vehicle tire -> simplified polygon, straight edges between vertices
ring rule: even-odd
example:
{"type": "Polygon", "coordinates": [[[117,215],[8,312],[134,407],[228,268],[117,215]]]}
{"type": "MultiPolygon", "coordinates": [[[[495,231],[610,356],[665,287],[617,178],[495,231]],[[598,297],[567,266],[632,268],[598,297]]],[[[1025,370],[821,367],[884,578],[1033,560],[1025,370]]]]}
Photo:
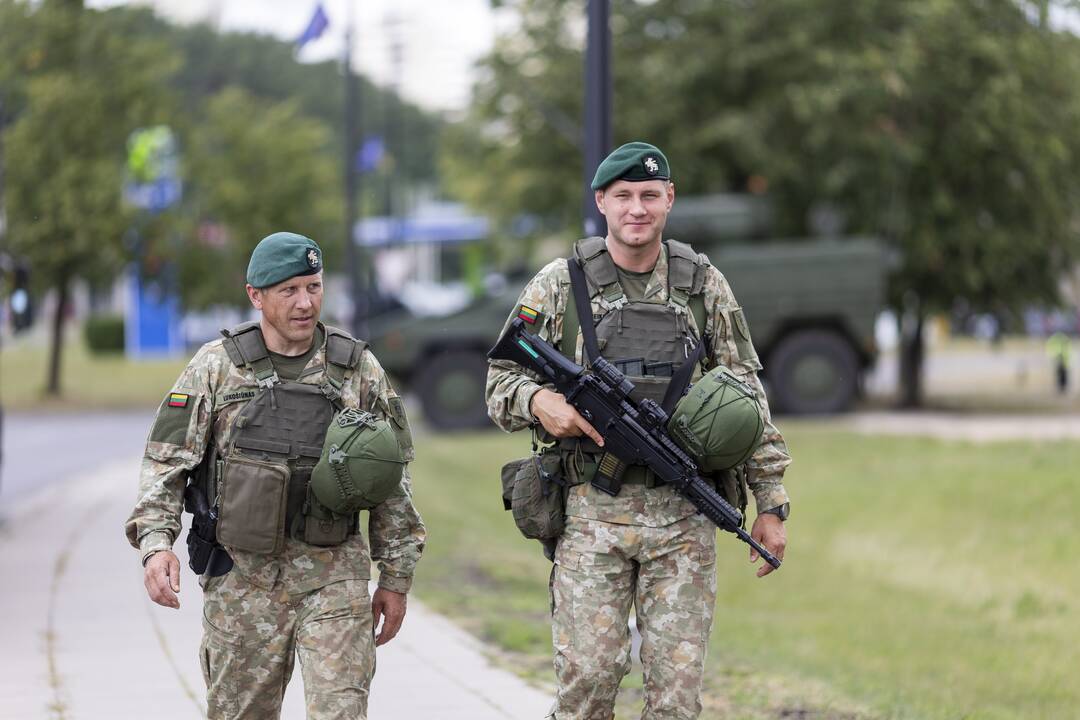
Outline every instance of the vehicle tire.
{"type": "Polygon", "coordinates": [[[488,366],[485,354],[478,350],[447,350],[427,359],[424,365],[416,374],[413,389],[419,397],[426,421],[434,428],[441,430],[463,429],[481,427],[489,423],[484,393],[488,366]]]}
{"type": "Polygon", "coordinates": [[[767,369],[770,387],[769,404],[779,412],[795,414],[826,414],[847,411],[853,404],[859,387],[859,362],[854,348],[843,335],[830,330],[810,329],[795,332],[784,338],[770,354],[767,369]]]}

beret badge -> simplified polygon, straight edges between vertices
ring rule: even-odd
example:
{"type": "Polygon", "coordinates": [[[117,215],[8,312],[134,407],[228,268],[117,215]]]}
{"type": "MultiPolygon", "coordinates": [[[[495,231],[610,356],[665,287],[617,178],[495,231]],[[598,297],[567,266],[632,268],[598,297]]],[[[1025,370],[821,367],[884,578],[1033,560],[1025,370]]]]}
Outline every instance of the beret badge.
{"type": "Polygon", "coordinates": [[[320,264],[319,255],[315,249],[309,249],[306,256],[309,266],[313,269],[318,269],[320,264]]]}
{"type": "Polygon", "coordinates": [[[660,167],[656,157],[648,156],[643,159],[643,163],[646,173],[652,176],[656,175],[659,171],[660,167]]]}

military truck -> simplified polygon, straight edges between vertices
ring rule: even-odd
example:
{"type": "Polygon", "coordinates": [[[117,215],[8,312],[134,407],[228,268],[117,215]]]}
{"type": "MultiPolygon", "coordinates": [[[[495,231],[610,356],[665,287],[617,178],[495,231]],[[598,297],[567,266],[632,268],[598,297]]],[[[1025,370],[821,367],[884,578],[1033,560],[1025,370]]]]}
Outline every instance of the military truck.
{"type": "MultiPolygon", "coordinates": [[[[883,303],[888,256],[882,244],[871,238],[824,238],[781,240],[768,237],[771,220],[768,202],[758,197],[715,195],[677,200],[664,235],[686,241],[707,255],[726,276],[746,314],[761,361],[771,407],[778,413],[823,414],[849,410],[860,392],[862,376],[875,360],[874,323],[883,303]]],[[[444,317],[410,318],[402,309],[371,320],[368,338],[384,366],[418,396],[428,424],[440,429],[475,427],[488,423],[483,394],[487,365],[484,353],[492,346],[529,275],[511,278],[501,290],[479,297],[464,309],[444,317]]]]}

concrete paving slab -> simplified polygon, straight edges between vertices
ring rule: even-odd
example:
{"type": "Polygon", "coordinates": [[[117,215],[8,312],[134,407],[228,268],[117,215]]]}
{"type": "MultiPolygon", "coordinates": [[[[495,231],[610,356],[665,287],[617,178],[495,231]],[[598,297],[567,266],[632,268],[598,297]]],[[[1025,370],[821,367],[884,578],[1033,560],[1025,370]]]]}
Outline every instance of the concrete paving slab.
{"type": "MultiPolygon", "coordinates": [[[[184,564],[179,612],[154,605],[145,595],[136,555],[123,538],[122,525],[134,500],[139,461],[130,459],[77,475],[4,507],[0,527],[0,638],[0,720],[24,720],[28,718],[136,720],[190,720],[204,716],[204,687],[196,655],[201,633],[201,601],[196,579],[187,569],[181,542],[176,549],[184,564]]],[[[545,716],[552,696],[491,663],[482,644],[410,596],[409,612],[400,635],[380,650],[368,717],[500,720],[545,716]]],[[[302,682],[296,671],[283,705],[284,718],[304,718],[302,682]]]]}

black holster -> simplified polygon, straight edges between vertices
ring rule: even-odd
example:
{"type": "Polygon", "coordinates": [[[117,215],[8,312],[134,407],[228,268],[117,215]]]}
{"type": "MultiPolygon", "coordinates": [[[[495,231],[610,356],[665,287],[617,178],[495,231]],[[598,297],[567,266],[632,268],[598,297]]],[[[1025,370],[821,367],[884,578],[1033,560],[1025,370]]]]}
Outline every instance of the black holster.
{"type": "Polygon", "coordinates": [[[205,494],[197,485],[189,483],[185,489],[184,497],[186,510],[192,514],[192,524],[187,536],[187,544],[189,559],[189,567],[198,575],[206,574],[212,578],[228,573],[233,567],[233,561],[224,547],[217,542],[216,537],[217,516],[215,511],[209,507],[205,494]]]}

